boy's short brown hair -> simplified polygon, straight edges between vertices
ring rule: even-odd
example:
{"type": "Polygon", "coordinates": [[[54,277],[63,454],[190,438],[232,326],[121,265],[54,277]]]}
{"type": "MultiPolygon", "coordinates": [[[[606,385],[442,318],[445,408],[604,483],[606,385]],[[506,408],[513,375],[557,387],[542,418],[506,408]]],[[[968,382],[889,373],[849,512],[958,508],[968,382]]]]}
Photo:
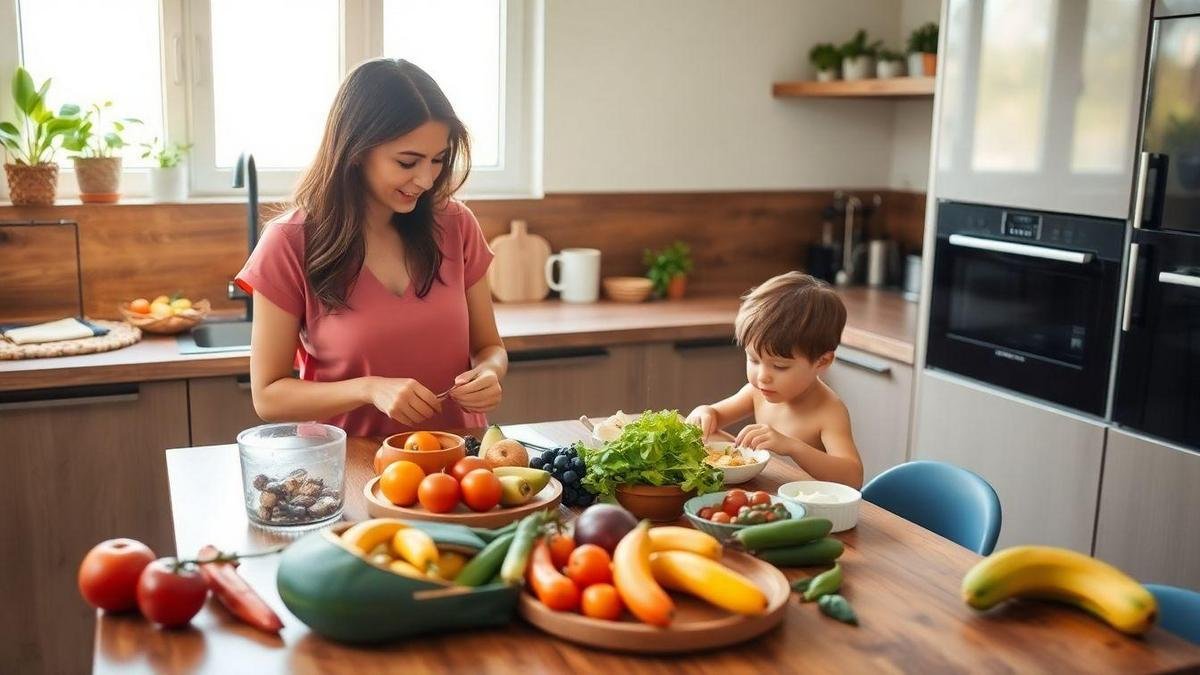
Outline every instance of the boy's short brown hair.
{"type": "Polygon", "coordinates": [[[828,284],[809,275],[796,272],[791,272],[771,278],[745,295],[735,321],[735,334],[739,345],[751,347],[760,353],[783,358],[803,356],[812,361],[838,347],[846,320],[846,310],[839,296],[828,284]]]}

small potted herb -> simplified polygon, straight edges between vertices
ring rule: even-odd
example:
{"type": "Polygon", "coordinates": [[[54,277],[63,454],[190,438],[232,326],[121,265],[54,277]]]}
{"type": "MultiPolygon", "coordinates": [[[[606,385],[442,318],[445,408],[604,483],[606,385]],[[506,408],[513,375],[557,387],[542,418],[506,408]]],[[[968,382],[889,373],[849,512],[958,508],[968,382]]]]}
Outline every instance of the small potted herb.
{"type": "Polygon", "coordinates": [[[929,22],[915,29],[908,38],[909,70],[912,76],[934,77],[936,73],[939,28],[935,22],[929,22]]]}
{"type": "Polygon", "coordinates": [[[115,203],[119,198],[122,158],[117,152],[129,144],[123,136],[129,126],[142,123],[133,117],[111,120],[105,128],[103,116],[104,110],[112,107],[112,101],[106,101],[100,104],[93,104],[79,119],[78,123],[63,140],[64,149],[77,153],[73,158],[82,203],[115,203]]]}
{"type": "Polygon", "coordinates": [[[882,49],[877,56],[876,69],[876,74],[877,78],[882,79],[901,77],[905,75],[905,68],[904,57],[901,53],[887,49],[882,49]]]}
{"type": "Polygon", "coordinates": [[[155,138],[152,142],[140,144],[143,149],[142,158],[152,158],[156,165],[150,169],[151,185],[151,197],[153,202],[181,202],[186,200],[188,192],[187,168],[184,159],[191,148],[192,143],[168,143],[155,138]]]}
{"type": "Polygon", "coordinates": [[[0,121],[0,141],[8,160],[4,164],[11,202],[16,206],[51,205],[55,202],[57,191],[58,165],[54,162],[55,142],[73,129],[78,123],[78,106],[64,105],[56,116],[46,105],[46,97],[51,81],[47,79],[39,88],[25,68],[18,67],[13,78],[12,91],[15,106],[16,122],[0,121]]]}
{"type": "Polygon", "coordinates": [[[816,80],[822,82],[829,82],[839,78],[839,67],[841,63],[841,53],[836,46],[830,43],[820,43],[815,45],[810,49],[809,60],[816,70],[816,80]]]}
{"type": "Polygon", "coordinates": [[[648,268],[646,276],[651,280],[656,296],[676,300],[683,297],[686,289],[687,275],[693,268],[693,263],[688,246],[682,242],[677,241],[666,248],[656,252],[648,249],[644,253],[644,263],[648,268]]]}
{"type": "Polygon", "coordinates": [[[867,35],[865,30],[859,30],[852,39],[843,44],[840,49],[842,57],[842,77],[848,81],[874,78],[875,68],[875,56],[883,42],[878,40],[870,43],[867,42],[867,35]]]}

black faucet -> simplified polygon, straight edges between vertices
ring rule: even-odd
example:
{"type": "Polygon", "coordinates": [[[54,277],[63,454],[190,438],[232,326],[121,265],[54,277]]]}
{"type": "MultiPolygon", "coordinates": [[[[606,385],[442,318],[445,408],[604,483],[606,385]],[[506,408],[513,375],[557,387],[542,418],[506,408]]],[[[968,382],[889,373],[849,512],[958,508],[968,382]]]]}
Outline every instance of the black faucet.
{"type": "MultiPolygon", "coordinates": [[[[257,174],[253,154],[244,151],[239,157],[235,166],[232,188],[248,188],[248,212],[247,216],[248,238],[248,254],[252,254],[257,244],[259,219],[257,174]]],[[[253,301],[252,296],[244,291],[235,282],[230,281],[228,285],[228,297],[232,300],[242,300],[245,304],[245,321],[250,322],[253,317],[253,301]]]]}

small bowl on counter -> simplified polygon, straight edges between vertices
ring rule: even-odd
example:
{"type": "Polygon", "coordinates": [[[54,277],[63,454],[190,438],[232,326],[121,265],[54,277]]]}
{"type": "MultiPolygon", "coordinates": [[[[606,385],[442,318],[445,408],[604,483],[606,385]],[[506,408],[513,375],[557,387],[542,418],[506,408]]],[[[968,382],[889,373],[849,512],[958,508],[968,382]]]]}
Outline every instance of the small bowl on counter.
{"type": "Polygon", "coordinates": [[[198,325],[207,317],[211,310],[210,302],[205,299],[196,301],[190,307],[175,314],[158,317],[148,314],[143,314],[132,310],[130,303],[123,303],[117,308],[126,322],[147,333],[162,335],[173,335],[187,331],[198,325]]]}
{"type": "Polygon", "coordinates": [[[686,492],[678,485],[665,486],[637,485],[624,484],[616,487],[615,496],[618,503],[639,519],[648,519],[654,522],[669,522],[677,520],[684,511],[684,504],[696,494],[691,491],[686,492]]]}
{"type": "Polygon", "coordinates": [[[851,529],[856,526],[862,496],[859,491],[843,484],[824,481],[806,480],[789,482],[781,486],[776,493],[785,500],[803,506],[806,510],[809,516],[827,518],[832,522],[832,532],[839,532],[851,529]]]}
{"type": "Polygon", "coordinates": [[[602,282],[605,294],[610,299],[617,302],[640,303],[646,301],[650,296],[653,289],[653,283],[650,279],[643,277],[605,277],[602,282]]]}
{"type": "Polygon", "coordinates": [[[771,456],[769,451],[762,449],[737,448],[732,441],[716,440],[711,440],[705,443],[705,449],[707,454],[706,463],[723,471],[725,485],[736,485],[748,482],[759,475],[765,468],[771,456]]]}
{"type": "MultiPolygon", "coordinates": [[[[698,514],[703,508],[710,507],[719,509],[728,491],[722,491],[698,496],[687,501],[684,506],[684,513],[688,521],[698,529],[713,536],[723,543],[728,542],[738,530],[750,526],[745,524],[719,523],[702,517],[698,514]]],[[[781,498],[776,495],[770,495],[772,504],[783,504],[792,519],[804,518],[807,513],[804,507],[798,504],[781,498]]]]}
{"type": "Polygon", "coordinates": [[[447,467],[452,466],[465,456],[465,441],[463,437],[453,434],[437,431],[430,432],[437,438],[441,446],[441,450],[411,450],[405,449],[406,440],[416,431],[396,434],[388,437],[384,440],[376,454],[373,467],[377,476],[390,464],[396,461],[405,460],[415,463],[427,474],[440,472],[447,467]]]}
{"type": "Polygon", "coordinates": [[[302,532],[323,526],[339,518],[343,512],[346,450],[346,433],[340,428],[315,422],[267,424],[242,431],[237,437],[247,517],[255,526],[274,532],[302,532]]]}

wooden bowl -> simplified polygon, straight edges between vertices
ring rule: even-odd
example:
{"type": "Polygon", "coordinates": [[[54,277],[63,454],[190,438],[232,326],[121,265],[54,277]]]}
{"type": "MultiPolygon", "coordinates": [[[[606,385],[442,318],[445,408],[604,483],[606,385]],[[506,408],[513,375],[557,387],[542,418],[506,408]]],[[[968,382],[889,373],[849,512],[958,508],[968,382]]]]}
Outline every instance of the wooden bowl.
{"type": "Polygon", "coordinates": [[[374,462],[375,475],[381,474],[384,468],[393,462],[401,460],[411,461],[421,467],[426,474],[440,472],[465,457],[465,445],[463,437],[444,432],[436,431],[431,432],[441,443],[443,449],[430,451],[415,451],[403,449],[407,438],[417,432],[404,432],[387,437],[377,451],[374,462]]]}
{"type": "Polygon", "coordinates": [[[651,280],[643,277],[610,277],[603,279],[603,286],[607,297],[613,301],[634,303],[643,302],[650,297],[653,287],[651,280]]]}
{"type": "Polygon", "coordinates": [[[435,513],[427,510],[419,502],[407,507],[392,504],[384,495],[379,485],[380,477],[375,477],[366,483],[363,490],[369,515],[378,518],[386,517],[447,523],[487,529],[502,527],[536,511],[547,509],[556,510],[561,500],[564,486],[552,477],[546,487],[524,504],[510,507],[498,506],[483,512],[475,512],[460,502],[452,511],[445,513],[435,513]]]}
{"type": "Polygon", "coordinates": [[[678,486],[626,485],[617,486],[615,497],[620,504],[639,519],[648,519],[654,522],[668,522],[677,520],[682,515],[685,502],[695,495],[694,491],[685,492],[678,486]]]}
{"type": "Polygon", "coordinates": [[[203,299],[194,303],[190,309],[183,311],[179,314],[160,318],[156,318],[148,314],[142,314],[132,311],[128,303],[122,303],[118,308],[126,322],[148,333],[167,335],[177,334],[189,330],[202,322],[209,312],[211,308],[209,300],[203,299]]]}

